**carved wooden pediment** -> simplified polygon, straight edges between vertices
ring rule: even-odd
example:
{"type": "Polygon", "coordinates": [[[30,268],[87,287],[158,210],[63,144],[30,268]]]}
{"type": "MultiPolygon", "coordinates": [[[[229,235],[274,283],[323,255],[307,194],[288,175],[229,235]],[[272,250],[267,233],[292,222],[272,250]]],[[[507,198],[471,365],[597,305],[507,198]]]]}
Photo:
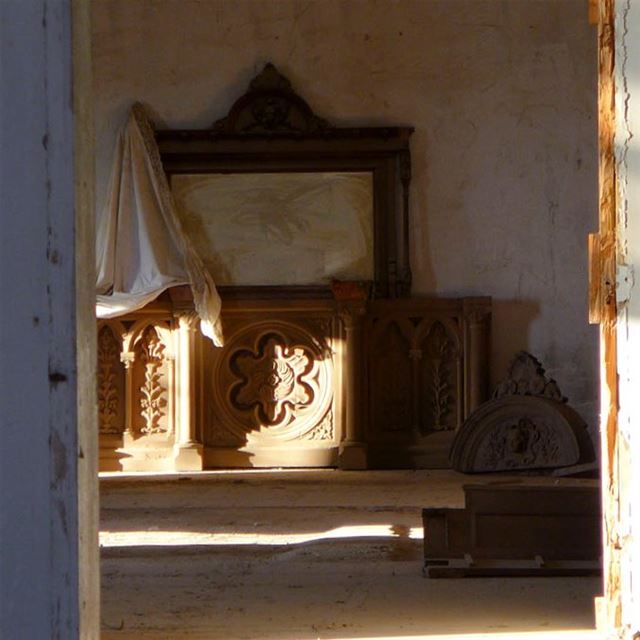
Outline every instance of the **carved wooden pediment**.
{"type": "Polygon", "coordinates": [[[329,125],[325,120],[315,115],[305,100],[294,91],[289,80],[279,72],[273,64],[268,63],[261,72],[252,80],[246,93],[235,102],[227,116],[214,123],[212,128],[216,133],[252,135],[306,134],[328,129],[329,125]]]}
{"type": "Polygon", "coordinates": [[[469,473],[559,468],[592,461],[594,457],[592,445],[584,421],[568,404],[556,381],[548,377],[540,362],[528,352],[520,351],[510,365],[507,376],[497,387],[492,399],[479,407],[468,417],[457,434],[451,448],[451,463],[456,470],[469,473]]]}

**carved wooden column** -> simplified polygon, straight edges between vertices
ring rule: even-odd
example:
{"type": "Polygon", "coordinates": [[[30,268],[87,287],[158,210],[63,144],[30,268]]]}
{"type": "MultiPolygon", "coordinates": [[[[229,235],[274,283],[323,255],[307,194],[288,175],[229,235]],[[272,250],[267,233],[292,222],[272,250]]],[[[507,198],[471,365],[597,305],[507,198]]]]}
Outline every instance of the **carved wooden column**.
{"type": "Polygon", "coordinates": [[[341,282],[333,284],[333,292],[338,302],[338,312],[342,320],[345,332],[345,359],[344,363],[345,383],[345,431],[339,454],[339,466],[343,469],[367,469],[367,448],[362,417],[365,409],[363,393],[364,373],[362,348],[363,332],[363,321],[366,311],[367,289],[359,283],[341,282]]]}
{"type": "Polygon", "coordinates": [[[174,451],[174,466],[177,471],[203,470],[203,445],[200,441],[197,433],[199,404],[198,384],[201,353],[201,341],[199,329],[199,317],[193,312],[178,314],[177,351],[177,366],[175,392],[177,418],[174,451]]]}
{"type": "Polygon", "coordinates": [[[489,398],[490,392],[490,379],[489,375],[490,349],[491,309],[490,302],[482,300],[465,299],[463,305],[465,328],[464,336],[465,362],[465,392],[464,415],[465,419],[479,406],[489,398]]]}
{"type": "Polygon", "coordinates": [[[97,387],[100,463],[99,467],[100,471],[117,471],[121,469],[119,448],[122,447],[126,421],[127,409],[125,401],[126,377],[126,370],[121,360],[123,327],[116,320],[112,323],[98,323],[97,387]]]}
{"type": "Polygon", "coordinates": [[[400,153],[399,159],[400,171],[400,177],[402,188],[402,242],[401,246],[402,254],[400,258],[401,271],[400,276],[400,285],[398,293],[399,296],[406,296],[410,295],[412,279],[412,275],[410,266],[409,217],[409,201],[410,185],[412,174],[411,156],[409,150],[407,149],[400,153]]]}
{"type": "Polygon", "coordinates": [[[120,358],[125,367],[125,429],[124,434],[125,440],[125,444],[133,440],[134,432],[134,406],[135,396],[133,374],[133,365],[135,358],[135,353],[132,351],[122,351],[120,358]]]}

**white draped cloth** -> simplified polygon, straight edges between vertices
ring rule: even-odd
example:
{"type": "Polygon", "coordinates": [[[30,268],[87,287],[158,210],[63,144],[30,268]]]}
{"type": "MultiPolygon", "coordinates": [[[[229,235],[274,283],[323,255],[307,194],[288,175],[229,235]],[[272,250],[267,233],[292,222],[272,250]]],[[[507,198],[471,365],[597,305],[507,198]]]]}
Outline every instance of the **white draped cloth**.
{"type": "Polygon", "coordinates": [[[97,301],[96,310],[98,318],[111,318],[127,314],[144,306],[170,287],[190,284],[196,311],[200,318],[201,332],[220,347],[223,341],[220,319],[221,302],[212,278],[184,232],[176,211],[176,206],[161,161],[152,126],[142,105],[135,103],[117,142],[110,185],[105,207],[97,227],[97,301]]]}

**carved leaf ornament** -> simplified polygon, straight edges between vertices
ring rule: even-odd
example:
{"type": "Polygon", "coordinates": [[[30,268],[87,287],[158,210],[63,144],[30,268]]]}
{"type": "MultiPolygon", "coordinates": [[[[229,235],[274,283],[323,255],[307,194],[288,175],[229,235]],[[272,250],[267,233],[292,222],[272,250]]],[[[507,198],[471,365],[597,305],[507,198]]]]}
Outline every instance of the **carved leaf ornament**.
{"type": "Polygon", "coordinates": [[[115,368],[119,362],[120,347],[111,329],[105,326],[100,330],[98,338],[98,402],[99,428],[101,433],[120,433],[123,429],[122,425],[118,425],[119,401],[116,385],[116,377],[115,368]]]}
{"type": "Polygon", "coordinates": [[[440,431],[455,428],[453,424],[447,424],[447,417],[450,412],[453,400],[452,391],[454,387],[451,380],[451,370],[452,362],[455,357],[455,347],[442,324],[437,321],[429,332],[426,348],[428,364],[431,375],[431,405],[433,413],[433,422],[430,429],[440,431]]]}
{"type": "Polygon", "coordinates": [[[162,383],[162,374],[160,370],[163,364],[165,348],[154,329],[148,329],[143,336],[141,344],[141,353],[144,366],[144,381],[140,389],[140,401],[141,415],[144,421],[141,432],[145,434],[153,434],[165,431],[161,424],[161,419],[165,414],[165,408],[167,404],[166,390],[162,383]]]}

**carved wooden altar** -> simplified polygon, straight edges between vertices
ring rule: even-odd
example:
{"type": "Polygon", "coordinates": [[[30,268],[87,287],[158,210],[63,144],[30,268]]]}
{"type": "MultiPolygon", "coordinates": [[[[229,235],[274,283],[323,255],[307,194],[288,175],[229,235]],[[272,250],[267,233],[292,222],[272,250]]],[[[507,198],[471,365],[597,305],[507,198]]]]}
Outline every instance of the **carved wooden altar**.
{"type": "Polygon", "coordinates": [[[218,467],[446,467],[452,436],[468,414],[487,398],[490,301],[485,298],[461,299],[410,298],[409,226],[410,127],[335,128],[316,116],[272,65],[268,65],[224,118],[205,131],[156,131],[162,161],[187,228],[218,283],[223,302],[224,347],[216,348],[200,334],[188,288],[174,288],[134,315],[98,323],[101,468],[107,470],[190,470],[218,467]],[[253,233],[266,239],[256,247],[246,246],[253,233]],[[292,192],[303,212],[289,210],[292,192]],[[261,209],[271,202],[269,215],[261,209]]]}
{"type": "Polygon", "coordinates": [[[225,347],[217,348],[199,332],[197,319],[190,307],[188,292],[180,288],[136,313],[121,319],[98,322],[98,381],[101,470],[191,470],[220,467],[246,467],[439,468],[449,466],[448,453],[454,435],[470,412],[486,398],[490,302],[486,299],[462,299],[342,300],[334,298],[272,299],[229,299],[224,301],[225,347]]]}

